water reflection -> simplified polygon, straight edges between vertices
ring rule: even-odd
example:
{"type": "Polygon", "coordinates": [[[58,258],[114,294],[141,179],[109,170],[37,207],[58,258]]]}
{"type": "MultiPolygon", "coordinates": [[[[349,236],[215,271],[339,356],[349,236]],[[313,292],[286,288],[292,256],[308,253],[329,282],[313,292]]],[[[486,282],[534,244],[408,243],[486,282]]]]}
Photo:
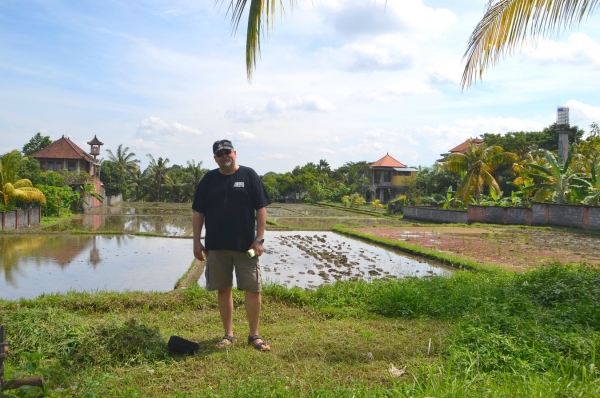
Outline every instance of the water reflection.
{"type": "Polygon", "coordinates": [[[108,290],[121,290],[167,291],[172,289],[175,283],[186,271],[192,260],[190,239],[174,239],[154,237],[135,237],[126,235],[114,236],[0,236],[0,299],[32,298],[44,293],[66,292],[70,290],[85,291],[108,290]]]}
{"type": "MultiPolygon", "coordinates": [[[[189,210],[185,214],[159,215],[151,215],[145,212],[138,214],[136,208],[116,208],[118,214],[88,214],[82,215],[68,221],[45,228],[44,231],[51,232],[70,231],[75,230],[98,231],[112,231],[129,233],[144,232],[152,233],[167,236],[183,236],[191,234],[191,222],[192,218],[189,210]]],[[[114,212],[115,209],[109,207],[109,210],[114,212]]]]}

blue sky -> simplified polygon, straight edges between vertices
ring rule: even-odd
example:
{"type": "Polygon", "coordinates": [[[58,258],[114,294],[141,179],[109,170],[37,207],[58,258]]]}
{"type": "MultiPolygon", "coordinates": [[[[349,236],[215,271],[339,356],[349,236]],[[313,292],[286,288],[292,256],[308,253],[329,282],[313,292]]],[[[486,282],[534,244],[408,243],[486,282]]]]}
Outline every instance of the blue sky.
{"type": "Polygon", "coordinates": [[[578,28],[527,46],[485,73],[483,81],[462,92],[459,84],[468,37],[482,16],[487,0],[395,0],[299,1],[293,11],[287,7],[262,43],[262,55],[250,85],[245,77],[245,25],[233,37],[226,4],[217,5],[212,1],[122,1],[2,0],[0,8],[0,153],[20,148],[38,131],[56,140],[65,134],[85,149],[95,134],[113,152],[120,143],[127,147],[147,166],[147,153],[169,159],[171,164],[185,164],[187,160],[203,161],[204,167],[215,168],[210,145],[219,138],[231,138],[238,152],[238,163],[255,168],[259,173],[292,171],[293,167],[326,158],[334,169],[349,161],[375,161],[388,153],[409,166],[430,166],[444,152],[471,137],[487,133],[540,130],[554,122],[557,105],[569,105],[572,122],[587,131],[590,123],[600,120],[600,28],[597,13],[578,28]]]}

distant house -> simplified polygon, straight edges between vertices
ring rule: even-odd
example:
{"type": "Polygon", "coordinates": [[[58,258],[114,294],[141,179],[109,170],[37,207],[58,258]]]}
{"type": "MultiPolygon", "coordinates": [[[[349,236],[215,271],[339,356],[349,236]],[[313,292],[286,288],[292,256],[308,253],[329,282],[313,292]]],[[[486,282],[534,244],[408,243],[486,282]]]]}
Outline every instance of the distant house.
{"type": "Polygon", "coordinates": [[[369,166],[371,170],[371,183],[367,188],[367,201],[372,201],[378,198],[381,203],[385,203],[400,194],[405,193],[410,183],[416,179],[417,169],[412,167],[408,167],[392,157],[388,152],[384,157],[373,163],[369,166]]]}
{"type": "Polygon", "coordinates": [[[451,154],[454,153],[464,153],[468,147],[469,143],[470,142],[471,142],[476,145],[482,145],[484,142],[484,140],[479,138],[471,138],[457,146],[451,149],[446,153],[441,154],[439,155],[443,157],[437,161],[440,162],[445,162],[447,157],[451,154]]]}
{"type": "MultiPolygon", "coordinates": [[[[42,171],[53,171],[57,172],[63,169],[70,171],[83,171],[89,173],[91,178],[88,183],[94,185],[94,191],[98,194],[103,194],[99,174],[99,167],[96,158],[100,153],[100,146],[104,144],[98,140],[96,136],[88,144],[90,147],[90,153],[87,153],[67,137],[63,136],[51,144],[31,155],[34,158],[39,161],[42,171]]],[[[100,206],[101,202],[96,197],[88,197],[83,209],[87,209],[100,206]]]]}
{"type": "Polygon", "coordinates": [[[66,168],[69,171],[84,171],[88,173],[92,176],[96,176],[96,170],[97,162],[95,158],[99,153],[99,145],[103,145],[96,138],[88,143],[91,147],[92,154],[87,153],[67,137],[63,137],[53,142],[53,143],[31,155],[34,159],[38,160],[43,171],[59,171],[66,168]]]}

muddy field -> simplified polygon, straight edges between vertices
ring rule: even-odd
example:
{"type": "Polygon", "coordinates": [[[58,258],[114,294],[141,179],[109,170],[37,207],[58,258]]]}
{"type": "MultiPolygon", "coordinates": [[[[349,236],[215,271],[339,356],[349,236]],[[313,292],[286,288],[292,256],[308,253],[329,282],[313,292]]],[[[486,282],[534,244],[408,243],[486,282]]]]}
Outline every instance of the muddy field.
{"type": "Polygon", "coordinates": [[[356,230],[392,240],[399,240],[416,245],[457,255],[483,263],[497,265],[510,270],[523,270],[557,261],[564,263],[584,263],[600,267],[600,235],[589,231],[565,230],[531,227],[517,227],[490,225],[477,225],[477,227],[443,226],[410,226],[405,227],[387,228],[383,227],[371,228],[356,228],[356,230]]]}

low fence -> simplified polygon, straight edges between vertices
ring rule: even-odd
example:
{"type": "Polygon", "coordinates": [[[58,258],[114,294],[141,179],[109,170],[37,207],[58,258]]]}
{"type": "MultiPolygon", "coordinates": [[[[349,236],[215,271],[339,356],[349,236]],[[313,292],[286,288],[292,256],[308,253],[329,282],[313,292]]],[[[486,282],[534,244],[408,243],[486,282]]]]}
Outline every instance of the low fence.
{"type": "Polygon", "coordinates": [[[39,225],[41,221],[41,207],[25,209],[5,212],[0,212],[0,230],[13,230],[25,228],[35,225],[39,225]]]}
{"type": "Polygon", "coordinates": [[[423,207],[405,206],[404,211],[404,218],[409,219],[433,222],[470,223],[476,222],[485,223],[528,225],[562,226],[590,229],[600,229],[600,207],[596,206],[543,204],[533,204],[532,209],[520,208],[481,206],[469,206],[467,211],[452,211],[423,207]]]}
{"type": "Polygon", "coordinates": [[[461,211],[445,210],[428,207],[422,207],[404,206],[404,218],[434,222],[455,223],[468,223],[467,211],[461,211]]]}

